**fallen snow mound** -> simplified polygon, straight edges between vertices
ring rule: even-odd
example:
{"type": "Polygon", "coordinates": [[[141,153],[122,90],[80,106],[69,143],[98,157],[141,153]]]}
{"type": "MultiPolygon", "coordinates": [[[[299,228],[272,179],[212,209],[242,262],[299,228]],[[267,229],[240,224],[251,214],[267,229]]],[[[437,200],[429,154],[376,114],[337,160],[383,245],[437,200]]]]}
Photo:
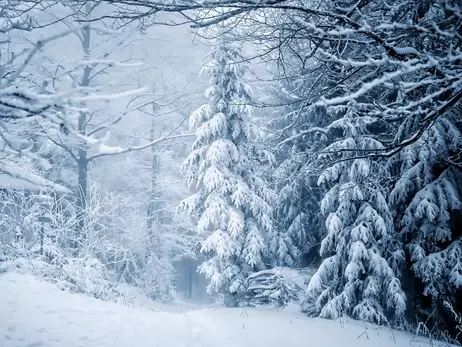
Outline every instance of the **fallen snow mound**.
{"type": "Polygon", "coordinates": [[[354,321],[331,321],[319,319],[311,319],[291,310],[247,309],[210,308],[179,312],[174,309],[169,312],[155,312],[145,308],[124,306],[114,303],[101,301],[79,294],[62,291],[52,284],[26,274],[7,273],[0,276],[0,347],[187,347],[341,347],[430,346],[429,341],[412,335],[354,321]]]}

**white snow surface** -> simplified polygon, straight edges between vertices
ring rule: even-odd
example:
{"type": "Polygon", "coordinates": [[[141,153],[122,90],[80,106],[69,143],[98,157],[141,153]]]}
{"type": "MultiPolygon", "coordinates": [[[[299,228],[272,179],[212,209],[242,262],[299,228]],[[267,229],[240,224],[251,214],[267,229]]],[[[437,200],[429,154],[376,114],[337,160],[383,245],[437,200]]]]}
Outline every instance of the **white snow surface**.
{"type": "Polygon", "coordinates": [[[192,305],[170,308],[164,305],[159,305],[159,309],[170,310],[165,312],[158,312],[142,307],[129,307],[102,301],[82,295],[62,291],[52,284],[27,274],[8,273],[0,275],[0,347],[9,347],[161,347],[165,346],[180,347],[308,347],[345,347],[430,346],[429,341],[423,338],[385,328],[350,320],[336,321],[309,318],[291,309],[280,311],[272,309],[212,308],[199,308],[192,305]]]}

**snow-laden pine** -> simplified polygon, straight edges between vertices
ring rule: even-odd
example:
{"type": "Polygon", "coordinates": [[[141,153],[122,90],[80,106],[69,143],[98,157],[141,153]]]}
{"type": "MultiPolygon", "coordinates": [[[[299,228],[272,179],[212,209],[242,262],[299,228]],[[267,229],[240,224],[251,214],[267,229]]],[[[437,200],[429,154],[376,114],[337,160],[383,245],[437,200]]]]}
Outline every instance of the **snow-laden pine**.
{"type": "Polygon", "coordinates": [[[188,186],[197,190],[180,204],[182,208],[192,214],[198,214],[197,231],[203,238],[200,251],[207,259],[199,268],[210,280],[209,290],[227,293],[227,304],[237,305],[237,298],[245,294],[247,278],[253,272],[265,269],[272,255],[276,253],[280,242],[273,228],[271,203],[273,198],[272,192],[265,187],[265,182],[256,173],[259,160],[264,159],[264,154],[256,150],[250,142],[255,136],[249,121],[250,111],[251,89],[244,79],[247,68],[238,45],[221,40],[212,50],[209,63],[202,69],[210,78],[210,85],[205,94],[209,102],[196,110],[190,117],[190,127],[196,131],[196,139],[189,155],[183,165],[188,186]]]}
{"type": "Polygon", "coordinates": [[[368,135],[367,126],[375,120],[363,113],[365,105],[351,100],[347,105],[332,108],[329,110],[342,115],[327,127],[330,131],[336,130],[341,135],[320,154],[321,160],[328,160],[328,165],[319,177],[318,184],[328,189],[321,203],[321,211],[326,217],[326,225],[327,233],[322,241],[320,253],[324,259],[321,265],[310,281],[307,292],[310,296],[308,311],[324,318],[336,318],[347,315],[360,320],[379,323],[383,323],[391,319],[402,319],[406,306],[406,299],[401,287],[397,269],[392,266],[391,258],[403,257],[394,247],[393,232],[393,219],[388,207],[384,191],[376,177],[387,175],[381,162],[365,158],[352,159],[351,156],[366,150],[374,150],[382,147],[381,143],[368,135]]]}
{"type": "MultiPolygon", "coordinates": [[[[277,130],[276,134],[272,136],[270,144],[276,147],[277,166],[272,175],[272,180],[276,186],[277,194],[276,212],[275,216],[278,229],[286,234],[288,259],[296,259],[293,263],[285,263],[290,266],[306,266],[302,255],[310,254],[312,258],[317,258],[318,246],[323,229],[322,217],[319,213],[319,204],[322,197],[321,191],[316,182],[316,169],[313,163],[313,159],[326,140],[326,135],[311,130],[314,128],[326,124],[327,115],[318,107],[304,107],[307,90],[314,89],[311,80],[305,80],[303,76],[279,81],[271,92],[269,102],[285,105],[272,114],[269,120],[270,134],[277,130]]],[[[308,259],[310,263],[316,259],[308,259]]]]}
{"type": "MultiPolygon", "coordinates": [[[[443,315],[447,309],[445,301],[453,305],[462,288],[462,241],[460,235],[454,227],[454,218],[462,207],[461,192],[462,176],[460,170],[450,160],[460,152],[462,144],[462,134],[451,117],[439,118],[432,127],[425,132],[420,139],[392,159],[391,166],[396,166],[399,176],[390,195],[390,205],[395,212],[399,236],[407,252],[408,260],[407,265],[418,280],[413,286],[422,287],[422,294],[432,299],[431,307],[443,315]]],[[[427,307],[422,296],[418,294],[414,299],[417,307],[416,314],[420,316],[427,307]]],[[[403,123],[398,135],[408,132],[419,124],[403,123]]],[[[413,289],[412,296],[416,295],[413,289]]]]}

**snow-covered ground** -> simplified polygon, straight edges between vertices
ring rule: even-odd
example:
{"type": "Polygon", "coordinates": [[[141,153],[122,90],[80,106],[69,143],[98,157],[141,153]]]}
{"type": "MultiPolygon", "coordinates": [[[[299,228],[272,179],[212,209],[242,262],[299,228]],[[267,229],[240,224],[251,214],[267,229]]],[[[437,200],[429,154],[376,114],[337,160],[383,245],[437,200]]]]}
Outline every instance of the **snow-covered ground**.
{"type": "Polygon", "coordinates": [[[158,310],[169,310],[161,312],[143,307],[128,307],[62,291],[52,284],[25,274],[6,273],[0,276],[0,347],[7,347],[168,347],[336,347],[430,346],[429,341],[412,335],[354,321],[332,321],[308,318],[294,310],[279,311],[267,309],[257,309],[201,308],[190,305],[181,305],[170,308],[164,305],[157,305],[158,310]]]}

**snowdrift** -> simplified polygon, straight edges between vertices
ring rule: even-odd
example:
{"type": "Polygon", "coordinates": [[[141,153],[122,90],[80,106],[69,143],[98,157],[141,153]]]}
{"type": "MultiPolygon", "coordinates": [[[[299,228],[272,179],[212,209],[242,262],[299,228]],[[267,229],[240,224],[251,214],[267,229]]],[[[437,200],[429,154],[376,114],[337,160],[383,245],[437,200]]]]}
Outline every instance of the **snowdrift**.
{"type": "Polygon", "coordinates": [[[188,347],[340,347],[431,346],[444,345],[423,338],[385,328],[350,320],[334,321],[309,318],[289,308],[282,311],[266,309],[249,309],[209,308],[184,310],[159,304],[159,309],[165,312],[139,307],[128,307],[114,303],[101,301],[79,294],[74,294],[58,289],[55,285],[26,274],[7,273],[0,276],[0,347],[188,347]]]}

